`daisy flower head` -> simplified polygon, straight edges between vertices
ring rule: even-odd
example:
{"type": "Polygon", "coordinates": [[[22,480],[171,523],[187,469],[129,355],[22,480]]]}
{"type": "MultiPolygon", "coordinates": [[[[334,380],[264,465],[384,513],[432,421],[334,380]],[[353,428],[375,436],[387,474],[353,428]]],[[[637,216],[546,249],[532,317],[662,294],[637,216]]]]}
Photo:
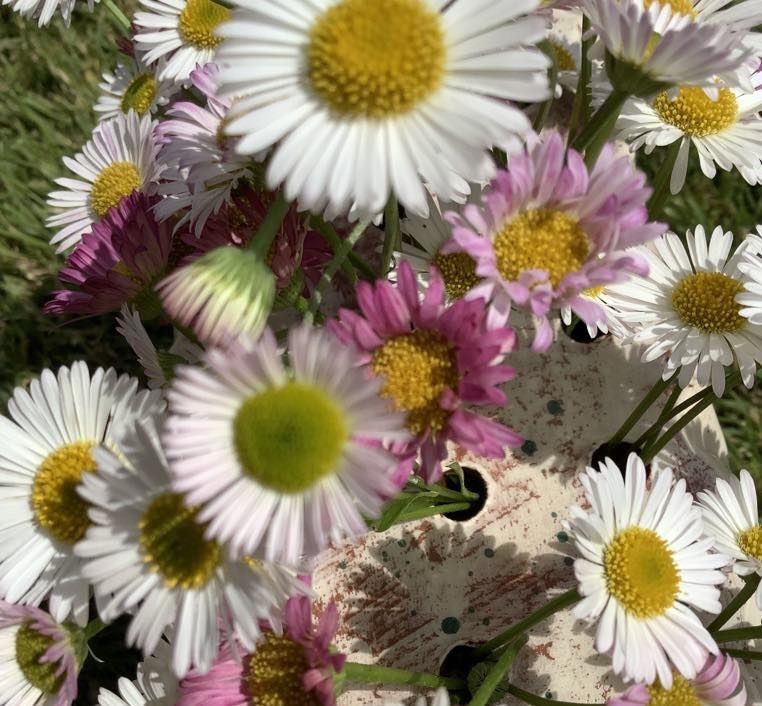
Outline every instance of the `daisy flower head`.
{"type": "Polygon", "coordinates": [[[134,38],[136,48],[144,54],[143,60],[148,66],[162,59],[162,63],[157,69],[157,76],[160,80],[169,79],[179,82],[185,82],[197,65],[204,65],[214,60],[215,53],[221,41],[218,31],[220,25],[230,18],[230,9],[212,0],[141,0],[141,6],[146,10],[135,12],[134,25],[137,31],[134,38]]]}
{"type": "Polygon", "coordinates": [[[476,275],[483,280],[467,296],[490,301],[495,319],[505,323],[512,305],[528,310],[538,324],[533,349],[542,352],[552,344],[553,331],[548,318],[550,311],[568,308],[589,326],[605,326],[606,314],[603,308],[589,293],[599,287],[623,280],[631,274],[647,272],[643,258],[624,250],[655,237],[666,228],[660,223],[649,222],[645,205],[650,192],[643,174],[637,171],[627,157],[616,158],[612,144],[605,146],[593,169],[588,171],[578,152],[565,149],[561,135],[553,130],[541,137],[531,136],[525,151],[511,159],[508,169],[500,171],[489,187],[480,206],[467,206],[462,213],[445,214],[453,228],[452,241],[445,246],[444,252],[465,252],[476,261],[476,275]]]}
{"type": "Polygon", "coordinates": [[[726,171],[736,168],[751,186],[762,182],[762,119],[759,115],[762,101],[762,72],[757,72],[754,77],[755,85],[750,92],[716,83],[717,96],[711,96],[700,86],[682,86],[676,91],[662,91],[650,100],[632,98],[625,104],[618,123],[619,137],[628,142],[634,151],[644,146],[647,155],[656,147],[680,142],[670,181],[670,192],[676,195],[685,183],[691,144],[697,150],[701,171],[710,179],[716,175],[717,166],[726,171]]]}
{"type": "Polygon", "coordinates": [[[507,398],[498,385],[514,378],[515,371],[501,360],[515,346],[515,333],[505,326],[490,326],[484,301],[459,299],[447,305],[443,279],[435,267],[430,270],[428,288],[421,294],[413,268],[404,260],[399,263],[396,286],[382,279],[373,284],[362,282],[356,286],[360,313],[341,308],[338,319],[327,324],[337,337],[361,352],[361,361],[373,375],[383,381],[380,393],[396,411],[405,415],[405,424],[413,437],[407,444],[396,446],[395,451],[409,468],[420,452],[422,476],[432,483],[442,474],[441,462],[447,455],[446,442],[451,441],[485,457],[504,458],[505,448],[521,446],[523,438],[510,429],[469,409],[473,405],[504,405],[507,398]]]}
{"type": "Polygon", "coordinates": [[[646,363],[667,355],[663,376],[668,380],[679,368],[678,383],[684,388],[694,377],[700,386],[711,385],[715,394],[720,397],[724,392],[726,367],[736,365],[747,388],[753,387],[757,362],[762,362],[762,327],[741,316],[741,305],[737,300],[748,277],[740,267],[746,247],[742,245],[731,257],[733,235],[717,226],[708,239],[702,225],[686,234],[687,248],[676,234],[668,233],[656,240],[651,248],[639,247],[636,252],[648,262],[649,277],[638,278],[607,288],[606,298],[624,324],[634,332],[629,338],[633,342],[646,346],[641,358],[646,363]]]}
{"type": "Polygon", "coordinates": [[[75,633],[67,627],[60,624],[47,613],[37,608],[11,604],[0,600],[0,685],[0,706],[70,706],[77,696],[77,676],[87,649],[82,639],[75,637],[75,633]]]}
{"type": "MultiPolygon", "coordinates": [[[[51,20],[57,11],[59,11],[67,27],[70,25],[72,13],[76,4],[76,0],[2,0],[2,6],[11,6],[12,10],[27,18],[36,18],[40,27],[48,24],[51,20]]],[[[100,0],[88,0],[87,5],[90,12],[93,11],[95,2],[100,0]]]]}
{"type": "Polygon", "coordinates": [[[525,115],[507,101],[539,102],[548,98],[547,57],[531,45],[545,37],[544,18],[524,16],[538,1],[408,0],[297,0],[286,5],[242,5],[220,31],[226,38],[218,53],[222,95],[241,96],[232,109],[227,133],[242,138],[236,147],[241,154],[255,154],[274,146],[267,172],[268,186],[273,189],[284,182],[287,199],[298,200],[303,209],[371,218],[382,210],[392,191],[409,212],[427,215],[425,181],[444,200],[460,201],[469,193],[468,182],[485,181],[495,171],[488,149],[493,145],[514,153],[531,127],[525,115]]]}
{"type": "Polygon", "coordinates": [[[583,599],[574,609],[576,617],[598,622],[594,644],[598,652],[612,656],[614,672],[627,680],[632,679],[652,684],[657,678],[667,690],[673,685],[673,668],[686,679],[693,679],[705,664],[708,654],[719,654],[716,644],[691,607],[716,614],[721,610],[718,585],[725,580],[720,568],[727,564],[728,558],[720,554],[710,554],[711,540],[702,538],[703,528],[701,511],[696,507],[683,478],[674,483],[671,468],[653,472],[651,487],[646,489],[646,470],[640,458],[631,453],[624,475],[610,458],[600,464],[599,472],[589,467],[580,479],[592,511],[588,513],[576,506],[570,508],[570,518],[565,524],[572,535],[580,555],[573,565],[583,599]]]}
{"type": "Polygon", "coordinates": [[[721,25],[693,22],[690,13],[690,0],[672,0],[663,4],[652,0],[582,0],[581,5],[595,32],[606,48],[606,62],[608,75],[615,88],[628,94],[648,97],[673,85],[711,86],[717,75],[731,76],[743,68],[747,55],[741,43],[742,36],[721,25]]]}
{"type": "Polygon", "coordinates": [[[3,550],[0,554],[0,596],[11,602],[37,605],[47,597],[52,616],[60,622],[72,614],[77,623],[83,624],[87,621],[89,593],[88,584],[81,571],[81,561],[73,554],[73,547],[84,535],[90,523],[87,503],[78,496],[75,489],[82,477],[97,471],[93,450],[101,445],[117,450],[119,437],[130,423],[164,408],[158,392],[137,391],[137,380],[98,368],[91,376],[85,362],[75,362],[71,368],[61,367],[56,375],[48,369],[30,383],[29,391],[17,387],[8,403],[10,418],[0,416],[0,468],[3,474],[3,484],[0,488],[0,534],[3,550]]]}
{"type": "Polygon", "coordinates": [[[170,170],[170,179],[159,187],[159,192],[168,197],[157,207],[158,216],[163,220],[186,206],[191,207],[178,223],[193,222],[195,235],[200,238],[209,215],[217,214],[222,205],[231,201],[233,189],[244,179],[251,177],[250,159],[234,154],[234,139],[224,137],[223,128],[232,100],[217,98],[218,68],[214,63],[193,70],[190,75],[191,84],[207,99],[204,108],[190,101],[176,101],[167,112],[169,118],[159,123],[156,133],[163,145],[160,155],[162,161],[177,168],[170,170]]]}
{"type": "Polygon", "coordinates": [[[194,667],[206,672],[217,655],[219,620],[227,621],[233,636],[250,649],[261,636],[260,621],[278,622],[278,617],[288,597],[307,590],[294,573],[280,566],[244,559],[234,561],[217,541],[206,537],[206,526],[199,518],[199,507],[186,505],[184,497],[174,492],[154,420],[144,420],[123,436],[120,457],[103,450],[96,452],[99,472],[83,478],[80,494],[91,504],[91,526],[75,550],[82,559],[82,572],[92,584],[103,620],[109,622],[125,612],[133,615],[127,631],[127,644],[138,646],[146,654],[154,653],[167,626],[174,625],[171,665],[178,678],[194,667]]]}
{"type": "Polygon", "coordinates": [[[310,601],[305,597],[290,599],[284,609],[284,630],[282,634],[266,630],[263,640],[250,652],[241,656],[234,655],[230,646],[223,647],[212,669],[207,673],[192,672],[182,681],[177,706],[203,706],[210,703],[231,706],[250,706],[266,703],[270,706],[335,706],[336,701],[333,677],[342,670],[346,656],[332,651],[331,644],[338,626],[338,612],[334,603],[330,603],[322,614],[317,625],[313,625],[310,601]]]}
{"type": "Polygon", "coordinates": [[[171,226],[157,222],[153,209],[160,199],[135,192],[110,209],[101,221],[93,224],[91,230],[82,236],[59,273],[59,280],[75,288],[55,291],[43,309],[44,313],[99,314],[118,310],[125,304],[131,304],[142,312],[143,318],[153,318],[161,312],[161,306],[153,286],[167,267],[172,243],[171,226]]]}
{"type": "Polygon", "coordinates": [[[129,58],[128,63],[121,63],[112,71],[104,72],[98,87],[101,92],[94,107],[100,121],[107,120],[122,114],[127,114],[133,109],[140,117],[147,113],[152,114],[167,103],[176,90],[176,86],[173,81],[157,79],[155,70],[146,66],[139,56],[129,58]]]}
{"type": "Polygon", "coordinates": [[[188,504],[202,504],[199,520],[209,522],[207,536],[228,544],[231,550],[297,566],[303,556],[315,556],[333,541],[366,532],[363,516],[377,517],[385,501],[397,493],[395,458],[380,447],[381,440],[406,440],[401,415],[391,413],[377,393],[381,383],[367,379],[358,366],[357,355],[324,330],[302,325],[289,331],[286,365],[269,328],[256,343],[244,339],[234,348],[210,350],[204,359],[208,368],[180,367],[169,393],[171,412],[164,440],[177,491],[185,493],[188,504]]]}
{"type": "MultiPolygon", "coordinates": [[[[735,559],[733,566],[733,571],[741,577],[756,573],[762,577],[762,525],[759,521],[756,491],[754,481],[747,470],[742,469],[738,478],[732,476],[727,481],[719,477],[716,481],[716,491],[703,491],[698,494],[698,503],[703,513],[707,536],[712,539],[717,550],[735,559]]],[[[757,587],[756,596],[757,605],[762,610],[762,588],[757,587]]]]}
{"type": "Polygon", "coordinates": [[[666,688],[657,682],[651,685],[643,684],[634,685],[621,695],[611,698],[607,702],[607,706],[746,706],[748,700],[746,688],[743,682],[739,664],[735,659],[724,654],[709,656],[703,667],[693,679],[686,679],[679,674],[674,676],[671,687],[666,688]]]}
{"type": "Polygon", "coordinates": [[[149,113],[140,118],[134,110],[98,124],[94,130],[91,138],[74,158],[64,157],[62,162],[80,178],[75,179],[64,177],[54,181],[65,190],[50,192],[47,204],[61,211],[48,218],[46,225],[57,230],[50,243],[56,245],[58,253],[78,244],[83,233],[102,218],[125,197],[136,191],[147,192],[158,179],[161,169],[156,160],[158,148],[153,135],[153,125],[149,113]]]}

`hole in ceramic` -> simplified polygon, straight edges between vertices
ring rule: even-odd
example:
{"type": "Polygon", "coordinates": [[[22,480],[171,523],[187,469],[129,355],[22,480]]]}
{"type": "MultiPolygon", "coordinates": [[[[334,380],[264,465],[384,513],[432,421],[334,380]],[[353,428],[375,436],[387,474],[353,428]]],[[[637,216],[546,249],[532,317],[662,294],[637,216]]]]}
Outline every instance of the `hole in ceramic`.
{"type": "Polygon", "coordinates": [[[593,453],[591,459],[591,466],[597,470],[600,463],[604,462],[606,458],[611,458],[624,474],[629,455],[633,452],[637,452],[637,448],[632,443],[624,441],[613,445],[607,442],[598,447],[593,453]]]}
{"type": "MultiPolygon", "coordinates": [[[[487,496],[487,485],[480,473],[476,469],[466,466],[462,467],[465,488],[470,491],[478,494],[478,499],[474,501],[468,509],[450,513],[445,513],[443,516],[457,522],[462,522],[470,519],[476,516],[484,507],[487,496]]],[[[452,490],[460,490],[459,480],[456,474],[452,473],[445,475],[445,483],[448,488],[452,490]]]]}
{"type": "Polygon", "coordinates": [[[470,671],[480,660],[476,652],[476,646],[460,644],[453,647],[446,655],[440,667],[439,672],[440,676],[457,678],[466,680],[470,671]]]}
{"type": "Polygon", "coordinates": [[[584,322],[575,317],[569,325],[563,325],[562,329],[567,336],[578,343],[589,344],[599,340],[609,335],[609,334],[598,331],[594,337],[591,337],[588,331],[587,326],[584,322]]]}

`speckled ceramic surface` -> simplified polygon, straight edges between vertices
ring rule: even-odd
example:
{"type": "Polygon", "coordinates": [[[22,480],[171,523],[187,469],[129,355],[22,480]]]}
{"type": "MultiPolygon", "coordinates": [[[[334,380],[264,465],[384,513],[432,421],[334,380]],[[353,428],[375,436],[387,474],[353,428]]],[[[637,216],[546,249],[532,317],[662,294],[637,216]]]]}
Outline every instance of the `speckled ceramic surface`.
{"type": "MultiPolygon", "coordinates": [[[[542,357],[525,350],[510,357],[519,375],[507,388],[510,403],[500,414],[506,422],[526,436],[525,446],[502,461],[489,461],[452,448],[453,458],[480,471],[489,486],[485,508],[473,519],[460,523],[443,518],[407,523],[322,555],[315,574],[318,607],[331,599],[339,604],[343,621],[336,642],[354,660],[435,673],[453,646],[486,640],[545,603],[548,598],[573,586],[573,548],[561,524],[568,506],[583,499],[577,475],[589,462],[593,450],[611,435],[657,377],[660,369],[635,362],[634,353],[605,338],[585,346],[561,335],[558,342],[542,357]]],[[[594,654],[591,629],[566,611],[537,628],[512,668],[514,682],[538,694],[577,702],[600,702],[621,685],[609,675],[609,661],[594,654]]],[[[725,446],[712,410],[691,424],[658,460],[673,465],[694,491],[712,483],[717,472],[725,473],[725,446]]],[[[340,698],[340,706],[379,703],[384,697],[407,698],[409,691],[352,689],[340,698]]]]}

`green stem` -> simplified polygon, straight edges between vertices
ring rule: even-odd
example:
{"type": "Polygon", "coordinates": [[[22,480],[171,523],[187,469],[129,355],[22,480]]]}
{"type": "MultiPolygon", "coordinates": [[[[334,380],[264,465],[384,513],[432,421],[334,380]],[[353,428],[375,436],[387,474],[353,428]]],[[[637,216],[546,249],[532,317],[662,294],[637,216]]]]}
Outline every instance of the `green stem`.
{"type": "Polygon", "coordinates": [[[729,656],[740,659],[746,660],[757,661],[762,660],[762,652],[729,648],[723,649],[723,653],[729,656]]]}
{"type": "Polygon", "coordinates": [[[589,169],[593,167],[602,148],[613,130],[622,108],[629,94],[615,89],[612,92],[573,142],[572,147],[580,152],[585,151],[585,162],[589,169]]]}
{"type": "Polygon", "coordinates": [[[623,441],[626,436],[634,426],[659,397],[672,381],[672,378],[665,380],[660,378],[653,386],[610,439],[607,444],[613,446],[623,441]]]}
{"type": "Polygon", "coordinates": [[[276,237],[290,205],[285,199],[282,194],[279,194],[269,208],[265,217],[255,235],[248,246],[251,251],[259,256],[264,261],[275,237],[276,237]]]}
{"type": "Polygon", "coordinates": [[[666,422],[671,418],[673,409],[678,398],[682,391],[679,385],[675,385],[672,390],[665,405],[655,423],[640,436],[632,445],[638,449],[645,445],[645,442],[650,441],[659,433],[666,422]]]}
{"type": "MultiPolygon", "coordinates": [[[[581,42],[581,56],[577,86],[570,120],[569,135],[568,139],[570,143],[576,138],[578,130],[586,124],[589,116],[591,95],[590,88],[592,73],[592,63],[589,58],[589,50],[595,38],[591,38],[581,42]]],[[[587,16],[583,16],[582,37],[590,30],[590,21],[587,16]]]]}
{"type": "Polygon", "coordinates": [[[548,40],[544,40],[537,45],[551,60],[551,64],[548,70],[548,76],[550,87],[550,98],[541,104],[533,121],[532,127],[535,132],[539,133],[542,129],[547,119],[555,97],[555,90],[558,78],[558,65],[554,57],[553,49],[548,40]]]}
{"type": "Polygon", "coordinates": [[[347,662],[344,666],[342,673],[346,681],[365,684],[401,684],[435,688],[441,686],[454,690],[463,690],[466,686],[465,680],[440,676],[435,674],[412,672],[400,669],[386,667],[379,665],[369,665],[347,662]]]}
{"type": "Polygon", "coordinates": [[[419,508],[403,514],[395,521],[395,525],[410,521],[423,519],[429,517],[466,510],[471,507],[471,502],[459,502],[457,503],[448,503],[419,508]]]}
{"type": "MultiPolygon", "coordinates": [[[[310,226],[318,233],[319,233],[332,249],[334,256],[339,250],[343,242],[331,224],[316,216],[310,217],[310,226]]],[[[357,279],[355,270],[348,258],[342,263],[341,267],[342,271],[346,274],[353,285],[357,279]]],[[[375,279],[375,272],[373,276],[375,279]]]]}
{"type": "Polygon", "coordinates": [[[647,203],[648,212],[651,219],[656,219],[661,212],[665,202],[670,193],[669,185],[673,168],[677,158],[682,140],[679,139],[672,143],[668,149],[663,162],[653,181],[653,192],[647,203]]]}
{"type": "Polygon", "coordinates": [[[511,684],[508,688],[508,692],[523,701],[533,706],[605,706],[601,704],[589,704],[573,702],[559,701],[538,696],[516,686],[511,684]]]}
{"type": "Polygon", "coordinates": [[[575,587],[554,598],[540,608],[521,620],[515,623],[504,632],[484,644],[476,650],[476,655],[486,655],[505,645],[537,624],[543,621],[555,613],[574,604],[582,598],[575,587]]]}
{"type": "Polygon", "coordinates": [[[107,625],[100,618],[96,618],[87,624],[82,630],[83,636],[87,642],[104,629],[107,625]]]}
{"type": "Polygon", "coordinates": [[[317,312],[322,301],[324,292],[326,291],[332,279],[356,243],[365,231],[370,221],[361,221],[355,227],[349,235],[342,242],[323,272],[320,279],[317,284],[311,298],[310,307],[306,319],[311,321],[317,312]]]}
{"type": "Polygon", "coordinates": [[[718,644],[728,642],[759,639],[762,638],[762,626],[755,626],[753,627],[739,628],[722,630],[718,631],[713,634],[714,639],[718,644]]]}
{"type": "Polygon", "coordinates": [[[470,706],[485,706],[496,689],[504,679],[506,674],[515,658],[525,641],[519,641],[511,645],[509,649],[502,653],[499,658],[486,674],[482,682],[477,690],[473,695],[470,706]]]}
{"type": "Polygon", "coordinates": [[[707,630],[711,633],[719,630],[751,597],[755,592],[760,582],[761,577],[757,573],[748,576],[744,579],[745,583],[739,592],[707,627],[707,630]]]}
{"type": "Polygon", "coordinates": [[[131,22],[118,6],[111,0],[103,0],[104,5],[117,22],[125,31],[128,35],[132,32],[131,22]]]}
{"type": "Polygon", "coordinates": [[[389,199],[385,208],[384,215],[384,222],[385,236],[383,244],[380,277],[385,278],[389,269],[394,249],[399,247],[400,236],[400,225],[398,205],[396,197],[393,193],[389,199]]]}

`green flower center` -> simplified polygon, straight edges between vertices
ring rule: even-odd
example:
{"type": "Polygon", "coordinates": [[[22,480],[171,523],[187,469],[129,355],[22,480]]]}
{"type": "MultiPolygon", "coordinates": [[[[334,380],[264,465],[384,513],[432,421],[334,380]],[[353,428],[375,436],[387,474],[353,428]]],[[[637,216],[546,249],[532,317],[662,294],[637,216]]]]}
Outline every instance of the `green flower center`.
{"type": "Polygon", "coordinates": [[[90,197],[90,205],[93,212],[101,219],[113,207],[119,204],[122,198],[128,196],[140,187],[140,175],[136,166],[130,162],[120,161],[111,164],[103,169],[96,178],[92,186],[90,197]]]}
{"type": "Polygon", "coordinates": [[[321,14],[311,30],[307,50],[307,70],[310,84],[321,100],[340,115],[360,115],[375,118],[382,118],[406,113],[419,104],[440,86],[444,73],[446,61],[445,39],[439,13],[434,11],[423,0],[341,0],[321,14]]]}
{"type": "Polygon", "coordinates": [[[151,502],[140,520],[140,545],[144,561],[156,573],[160,574],[168,588],[197,589],[207,584],[222,561],[222,551],[219,543],[204,538],[205,526],[196,519],[198,507],[185,507],[182,496],[169,493],[159,496],[151,502]]]}
{"type": "Polygon", "coordinates": [[[131,109],[141,115],[148,111],[156,95],[156,81],[153,75],[149,73],[144,73],[136,76],[132,79],[126,88],[120,104],[121,111],[126,114],[131,109]]]}
{"type": "Polygon", "coordinates": [[[652,107],[664,122],[677,128],[687,135],[700,137],[720,133],[736,123],[738,112],[738,104],[735,94],[727,88],[720,88],[718,100],[712,100],[701,87],[680,87],[678,96],[671,101],[667,92],[659,93],[653,100],[652,107]]]}
{"type": "Polygon", "coordinates": [[[58,692],[65,676],[55,676],[59,665],[55,662],[40,663],[40,660],[54,642],[53,638],[40,633],[32,627],[30,623],[26,623],[19,628],[16,634],[15,643],[16,662],[25,678],[29,683],[45,694],[53,695],[58,692]]]}
{"type": "Polygon", "coordinates": [[[250,397],[243,402],[234,420],[234,441],[240,462],[245,472],[263,486],[284,494],[298,494],[314,486],[318,481],[336,470],[349,435],[347,420],[340,406],[324,391],[308,384],[292,381],[280,387],[267,389],[250,397]]]}
{"type": "Polygon", "coordinates": [[[223,40],[213,32],[218,26],[229,19],[230,15],[229,9],[211,0],[188,0],[179,18],[179,32],[184,42],[198,49],[216,49],[223,40]]]}
{"type": "Polygon", "coordinates": [[[673,307],[684,323],[706,333],[731,333],[742,329],[747,321],[739,314],[740,306],[736,301],[736,297],[743,289],[743,285],[736,280],[722,273],[714,272],[700,272],[683,277],[672,291],[671,299],[673,307]]]}

